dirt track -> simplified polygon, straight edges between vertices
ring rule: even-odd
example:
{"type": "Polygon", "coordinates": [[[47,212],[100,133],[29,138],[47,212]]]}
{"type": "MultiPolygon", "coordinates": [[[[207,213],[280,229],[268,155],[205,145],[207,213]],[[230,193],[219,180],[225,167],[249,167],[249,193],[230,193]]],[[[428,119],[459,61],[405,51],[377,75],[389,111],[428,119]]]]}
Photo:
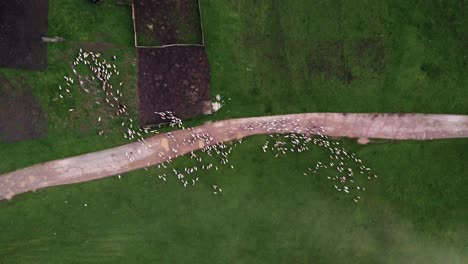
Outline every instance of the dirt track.
{"type": "Polygon", "coordinates": [[[442,138],[468,138],[468,116],[454,115],[396,114],[351,114],[329,113],[308,113],[298,114],[225,120],[188,129],[175,131],[170,134],[162,134],[148,138],[145,145],[139,142],[110,149],[64,159],[47,162],[5,174],[0,176],[0,199],[9,199],[18,194],[51,186],[70,184],[107,177],[161,163],[166,160],[203,148],[207,145],[200,139],[192,144],[185,144],[194,133],[208,133],[213,139],[208,145],[213,145],[220,142],[238,139],[253,135],[279,133],[309,133],[322,126],[325,135],[333,137],[366,138],[374,138],[404,140],[428,140],[442,138]],[[174,147],[178,153],[173,152],[174,147]]]}

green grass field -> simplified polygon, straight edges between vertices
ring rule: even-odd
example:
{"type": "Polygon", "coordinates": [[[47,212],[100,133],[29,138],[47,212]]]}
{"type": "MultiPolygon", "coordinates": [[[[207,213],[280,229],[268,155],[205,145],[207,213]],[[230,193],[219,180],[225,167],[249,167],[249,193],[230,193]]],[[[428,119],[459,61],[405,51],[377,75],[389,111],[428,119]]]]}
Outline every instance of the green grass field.
{"type": "MultiPolygon", "coordinates": [[[[10,202],[0,201],[0,263],[425,263],[468,263],[466,233],[468,217],[466,187],[468,183],[468,139],[422,142],[390,142],[361,146],[350,140],[339,140],[345,147],[357,153],[380,177],[369,183],[360,202],[356,204],[342,193],[337,193],[323,175],[305,176],[301,173],[317,161],[327,161],[327,155],[315,148],[307,154],[292,154],[277,160],[272,153],[262,154],[261,145],[267,137],[254,137],[246,140],[233,151],[231,162],[236,168],[204,173],[196,187],[184,188],[174,177],[163,183],[157,176],[162,170],[152,168],[98,181],[52,188],[18,196],[10,202]],[[223,187],[223,195],[212,195],[212,183],[223,187]]],[[[201,0],[206,47],[211,67],[212,95],[221,94],[227,103],[218,113],[186,123],[193,125],[207,121],[238,117],[306,112],[420,112],[468,114],[467,36],[468,18],[463,1],[446,1],[443,5],[436,1],[351,1],[247,1],[201,0]]],[[[112,122],[100,129],[88,121],[96,119],[96,110],[82,111],[72,117],[66,110],[69,106],[52,101],[64,74],[72,74],[69,65],[80,47],[86,47],[88,42],[102,42],[112,44],[102,52],[105,56],[117,55],[120,70],[127,83],[128,105],[135,106],[135,51],[133,47],[131,13],[128,6],[109,1],[97,8],[86,1],[49,0],[49,33],[68,39],[61,44],[49,44],[48,71],[34,72],[0,69],[0,74],[10,80],[26,77],[49,119],[49,135],[42,139],[0,145],[0,173],[41,162],[124,144],[121,128],[112,122]],[[97,136],[97,130],[106,129],[106,138],[97,136]]],[[[79,109],[86,100],[77,96],[68,103],[79,109]]],[[[183,167],[189,158],[181,158],[173,161],[172,167],[183,167]]]]}

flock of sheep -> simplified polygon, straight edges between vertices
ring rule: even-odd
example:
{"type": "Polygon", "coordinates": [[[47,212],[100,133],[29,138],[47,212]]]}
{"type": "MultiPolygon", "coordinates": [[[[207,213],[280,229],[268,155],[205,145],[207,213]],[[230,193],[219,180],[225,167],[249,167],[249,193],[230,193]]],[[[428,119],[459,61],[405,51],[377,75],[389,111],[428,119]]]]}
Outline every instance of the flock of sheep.
{"type": "MultiPolygon", "coordinates": [[[[323,132],[323,128],[312,123],[307,130],[284,129],[286,121],[290,124],[296,125],[294,120],[275,120],[271,122],[256,122],[246,125],[243,129],[247,130],[258,129],[265,129],[271,133],[271,139],[265,142],[262,147],[262,152],[273,151],[276,157],[292,152],[307,152],[311,144],[329,151],[329,162],[323,163],[318,161],[313,168],[308,168],[304,175],[318,174],[320,170],[331,169],[336,171],[335,175],[326,176],[328,180],[332,181],[334,187],[337,191],[352,194],[353,200],[357,203],[361,197],[357,193],[365,190],[365,187],[360,185],[364,177],[371,179],[377,177],[356,155],[339,146],[339,142],[332,142],[323,132]]],[[[147,144],[145,140],[147,134],[151,135],[159,133],[157,129],[152,130],[148,127],[140,128],[129,115],[127,108],[121,101],[123,94],[121,90],[122,81],[116,89],[111,83],[112,76],[118,76],[119,72],[115,64],[102,58],[100,53],[86,52],[80,49],[78,55],[73,63],[72,71],[77,79],[76,81],[84,92],[94,94],[98,91],[104,95],[103,101],[95,100],[95,105],[106,104],[115,110],[115,115],[124,118],[121,125],[124,129],[123,137],[131,141],[138,140],[143,145],[147,144]],[[75,67],[81,64],[87,65],[92,74],[91,78],[85,78],[77,72],[75,67]],[[92,86],[84,87],[84,81],[90,82],[92,86]]],[[[170,132],[164,134],[172,143],[172,153],[176,153],[174,157],[170,157],[162,163],[157,165],[157,169],[162,169],[166,171],[158,174],[158,178],[166,182],[169,173],[166,166],[178,155],[177,147],[181,144],[188,145],[200,141],[204,142],[204,147],[198,152],[190,152],[190,158],[194,164],[183,168],[172,168],[171,172],[185,187],[194,186],[199,180],[201,171],[214,169],[218,171],[221,166],[229,164],[230,169],[235,167],[229,163],[229,156],[233,148],[243,140],[228,145],[222,142],[212,145],[213,138],[208,133],[197,133],[190,128],[184,128],[181,119],[177,118],[173,112],[169,111],[163,112],[154,112],[171,127],[191,131],[190,139],[183,142],[177,142],[170,132]],[[212,157],[218,157],[217,161],[212,157]]],[[[64,99],[63,93],[69,93],[75,81],[73,77],[64,76],[66,83],[65,87],[59,86],[59,98],[64,99]]],[[[213,194],[219,194],[223,191],[219,186],[213,185],[213,194]]],[[[104,131],[100,130],[98,135],[103,135],[104,131]]],[[[135,158],[127,155],[130,161],[135,158]]],[[[99,116],[98,123],[103,119],[99,116]]],[[[117,60],[114,55],[111,60],[117,60]]],[[[76,109],[69,109],[70,113],[76,109]]]]}

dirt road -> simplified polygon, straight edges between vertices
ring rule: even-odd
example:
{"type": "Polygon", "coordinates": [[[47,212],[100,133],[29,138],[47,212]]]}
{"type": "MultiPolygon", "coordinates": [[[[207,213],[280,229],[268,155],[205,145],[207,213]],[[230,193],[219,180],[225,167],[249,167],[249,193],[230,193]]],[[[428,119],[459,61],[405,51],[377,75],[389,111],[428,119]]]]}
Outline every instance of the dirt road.
{"type": "Polygon", "coordinates": [[[4,174],[0,176],[0,199],[10,199],[14,196],[22,193],[52,186],[76,183],[107,177],[158,164],[178,156],[221,142],[239,139],[252,135],[282,133],[295,133],[316,134],[317,130],[323,129],[323,134],[333,137],[344,137],[365,139],[372,138],[403,140],[427,140],[445,138],[468,138],[468,116],[454,115],[404,114],[352,114],[330,113],[306,113],[300,114],[235,119],[216,122],[188,129],[158,135],[148,138],[145,143],[138,142],[110,149],[64,159],[47,162],[4,174]],[[206,133],[212,138],[209,142],[198,139],[193,140],[193,135],[198,135],[206,133]]]}

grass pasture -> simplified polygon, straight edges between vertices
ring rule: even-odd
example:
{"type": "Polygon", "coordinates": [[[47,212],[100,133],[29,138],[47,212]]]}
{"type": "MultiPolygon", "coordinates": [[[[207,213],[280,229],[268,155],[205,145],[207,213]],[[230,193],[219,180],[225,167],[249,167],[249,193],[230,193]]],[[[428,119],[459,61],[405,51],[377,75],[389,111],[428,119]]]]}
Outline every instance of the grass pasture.
{"type": "MultiPolygon", "coordinates": [[[[362,146],[351,140],[340,140],[341,144],[353,151],[379,175],[378,179],[368,183],[360,203],[356,203],[336,191],[323,175],[305,177],[302,172],[318,160],[327,161],[327,155],[315,148],[304,154],[292,154],[280,159],[261,151],[261,145],[267,137],[253,137],[234,148],[231,160],[234,170],[226,167],[203,174],[196,187],[184,188],[174,177],[163,183],[156,175],[164,170],[152,168],[98,181],[52,188],[18,196],[10,202],[0,201],[0,263],[286,263],[467,263],[467,242],[463,231],[467,229],[466,190],[468,175],[468,139],[422,142],[384,142],[362,146]],[[223,187],[223,195],[212,195],[212,184],[223,187]]],[[[467,28],[466,3],[451,0],[442,4],[437,1],[336,1],[249,1],[201,0],[206,49],[210,61],[212,95],[220,94],[227,103],[215,114],[187,122],[192,125],[228,118],[302,112],[421,112],[467,114],[467,28]]],[[[80,108],[87,99],[76,96],[66,105],[53,100],[65,74],[71,74],[70,64],[79,48],[97,42],[108,44],[102,53],[108,56],[118,55],[117,63],[125,80],[129,105],[136,105],[133,35],[129,7],[108,0],[98,8],[83,1],[49,0],[49,34],[64,37],[68,41],[48,46],[48,71],[36,72],[0,69],[0,75],[9,80],[24,78],[29,82],[33,93],[48,116],[48,135],[42,139],[0,144],[0,172],[6,172],[40,162],[97,150],[126,143],[117,124],[109,122],[105,138],[97,136],[95,124],[81,132],[79,126],[96,119],[96,108],[69,115],[68,107],[80,108]]],[[[171,166],[182,168],[189,158],[179,158],[171,166]]]]}

